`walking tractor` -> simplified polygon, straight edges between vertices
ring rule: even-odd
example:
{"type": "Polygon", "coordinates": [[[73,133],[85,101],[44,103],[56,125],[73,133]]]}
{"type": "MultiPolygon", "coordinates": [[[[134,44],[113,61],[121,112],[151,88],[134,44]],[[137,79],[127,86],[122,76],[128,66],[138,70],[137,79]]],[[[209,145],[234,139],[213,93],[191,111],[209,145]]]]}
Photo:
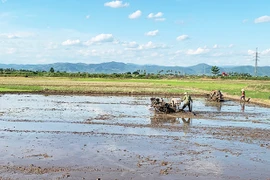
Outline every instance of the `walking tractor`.
{"type": "Polygon", "coordinates": [[[154,108],[156,112],[167,113],[174,113],[182,111],[181,107],[180,109],[181,103],[181,99],[179,98],[172,98],[171,97],[170,102],[165,102],[163,98],[150,98],[151,102],[151,107],[153,107],[154,108]]]}

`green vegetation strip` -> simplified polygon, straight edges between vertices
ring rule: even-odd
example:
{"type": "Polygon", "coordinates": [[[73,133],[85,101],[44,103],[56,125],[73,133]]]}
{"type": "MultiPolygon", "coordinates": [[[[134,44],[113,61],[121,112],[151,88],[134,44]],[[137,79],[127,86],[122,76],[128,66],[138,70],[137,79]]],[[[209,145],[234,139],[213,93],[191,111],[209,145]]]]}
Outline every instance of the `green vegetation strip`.
{"type": "Polygon", "coordinates": [[[42,89],[42,88],[38,86],[34,86],[18,85],[0,85],[0,92],[26,92],[41,91],[42,89]]]}
{"type": "MultiPolygon", "coordinates": [[[[270,93],[270,81],[257,81],[245,80],[247,81],[241,80],[210,80],[212,79],[206,80],[201,79],[191,80],[165,80],[131,79],[100,79],[73,79],[77,81],[101,82],[114,82],[117,87],[117,83],[122,83],[126,82],[130,83],[134,83],[134,88],[136,83],[151,84],[153,88],[153,92],[158,91],[154,88],[163,87],[160,93],[164,92],[165,93],[181,93],[185,91],[185,90],[193,93],[194,94],[200,94],[204,92],[209,92],[212,90],[218,89],[227,94],[232,95],[236,95],[241,96],[241,89],[245,88],[247,97],[263,99],[269,99],[270,93]]],[[[139,89],[136,91],[140,91],[139,89]]]]}
{"type": "Polygon", "coordinates": [[[221,90],[223,93],[237,97],[241,95],[241,89],[245,88],[247,97],[267,100],[268,101],[270,97],[270,81],[250,80],[235,80],[213,79],[190,79],[186,78],[180,79],[138,79],[96,78],[74,78],[52,77],[36,77],[32,78],[14,77],[0,77],[0,92],[8,92],[12,91],[19,92],[51,91],[64,93],[65,92],[92,93],[90,92],[101,93],[114,93],[155,94],[177,94],[182,95],[183,92],[187,91],[193,94],[204,94],[217,89],[221,90]]]}

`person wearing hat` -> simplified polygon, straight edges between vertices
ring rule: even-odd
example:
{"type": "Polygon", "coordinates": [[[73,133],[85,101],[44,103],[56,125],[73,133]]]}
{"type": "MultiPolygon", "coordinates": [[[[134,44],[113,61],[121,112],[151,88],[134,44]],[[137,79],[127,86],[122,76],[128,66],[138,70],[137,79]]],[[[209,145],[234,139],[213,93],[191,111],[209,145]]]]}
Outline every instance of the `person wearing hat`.
{"type": "Polygon", "coordinates": [[[194,102],[193,101],[190,95],[186,92],[184,94],[183,100],[182,100],[184,103],[181,110],[183,111],[186,106],[188,106],[189,110],[189,112],[192,112],[191,106],[190,102],[194,102]]]}
{"type": "Polygon", "coordinates": [[[245,98],[245,90],[243,88],[241,91],[242,94],[241,95],[240,101],[244,100],[242,101],[247,102],[251,99],[249,97],[247,101],[245,98]]]}

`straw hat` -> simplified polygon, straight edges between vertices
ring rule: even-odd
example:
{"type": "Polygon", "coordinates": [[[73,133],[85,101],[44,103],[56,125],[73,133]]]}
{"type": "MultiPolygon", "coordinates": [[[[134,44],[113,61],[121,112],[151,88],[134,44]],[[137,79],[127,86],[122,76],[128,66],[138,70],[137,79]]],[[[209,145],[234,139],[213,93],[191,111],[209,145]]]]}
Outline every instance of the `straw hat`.
{"type": "Polygon", "coordinates": [[[243,88],[241,91],[245,91],[243,88]]]}

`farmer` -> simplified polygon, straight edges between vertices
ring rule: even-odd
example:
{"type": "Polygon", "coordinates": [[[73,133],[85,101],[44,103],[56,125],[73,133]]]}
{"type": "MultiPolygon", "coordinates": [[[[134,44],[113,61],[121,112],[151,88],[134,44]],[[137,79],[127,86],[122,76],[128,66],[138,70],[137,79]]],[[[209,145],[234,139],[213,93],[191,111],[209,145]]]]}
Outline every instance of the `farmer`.
{"type": "Polygon", "coordinates": [[[193,103],[193,101],[190,95],[186,92],[184,94],[183,100],[182,100],[184,103],[181,110],[183,111],[186,106],[188,106],[189,110],[189,112],[192,112],[190,101],[191,102],[193,103]]]}
{"type": "Polygon", "coordinates": [[[222,99],[223,97],[223,95],[219,89],[217,92],[217,97],[218,99],[222,99]]]}
{"type": "Polygon", "coordinates": [[[211,91],[210,95],[211,100],[215,94],[216,96],[217,91],[216,93],[216,90],[212,90],[212,93],[211,91]]]}
{"type": "Polygon", "coordinates": [[[250,98],[249,97],[247,101],[245,98],[245,90],[243,88],[241,91],[241,96],[240,101],[243,100],[245,102],[249,102],[250,98]]]}
{"type": "Polygon", "coordinates": [[[211,99],[217,101],[215,100],[219,100],[223,98],[223,95],[220,90],[214,90],[210,93],[210,97],[211,99]]]}

